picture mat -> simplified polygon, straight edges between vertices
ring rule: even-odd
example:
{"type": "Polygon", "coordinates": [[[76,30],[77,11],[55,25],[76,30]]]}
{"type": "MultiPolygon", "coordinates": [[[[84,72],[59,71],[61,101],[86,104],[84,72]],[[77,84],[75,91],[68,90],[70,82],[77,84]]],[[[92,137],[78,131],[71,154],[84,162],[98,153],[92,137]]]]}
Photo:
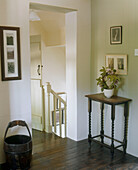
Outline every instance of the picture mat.
{"type": "Polygon", "coordinates": [[[116,69],[116,73],[120,75],[127,75],[127,55],[106,55],[106,67],[109,67],[109,61],[112,59],[114,59],[114,67],[112,68],[116,69]],[[119,68],[119,63],[117,63],[121,60],[122,62],[123,60],[122,67],[119,68]]]}

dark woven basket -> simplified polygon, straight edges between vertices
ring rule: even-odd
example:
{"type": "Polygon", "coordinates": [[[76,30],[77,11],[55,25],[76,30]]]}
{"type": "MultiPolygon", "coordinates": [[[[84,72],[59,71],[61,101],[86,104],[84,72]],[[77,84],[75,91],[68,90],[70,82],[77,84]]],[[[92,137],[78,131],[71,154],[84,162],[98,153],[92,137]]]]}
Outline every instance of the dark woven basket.
{"type": "Polygon", "coordinates": [[[18,170],[16,169],[21,169],[26,170],[30,168],[30,165],[32,157],[32,141],[31,134],[27,125],[25,121],[17,120],[19,121],[13,121],[9,123],[5,133],[4,142],[4,150],[6,158],[6,162],[9,169],[18,170]],[[18,125],[21,126],[25,126],[27,129],[29,133],[29,136],[23,135],[15,135],[7,137],[6,136],[9,128],[11,128],[18,125]]]}

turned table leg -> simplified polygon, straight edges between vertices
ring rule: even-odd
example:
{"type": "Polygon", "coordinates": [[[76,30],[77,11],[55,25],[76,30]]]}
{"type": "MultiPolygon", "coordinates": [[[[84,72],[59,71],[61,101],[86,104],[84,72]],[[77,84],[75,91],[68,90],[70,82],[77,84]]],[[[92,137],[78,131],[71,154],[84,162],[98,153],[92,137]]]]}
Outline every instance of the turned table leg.
{"type": "Polygon", "coordinates": [[[112,105],[111,110],[111,114],[112,128],[112,133],[111,146],[111,152],[113,158],[114,152],[114,127],[115,113],[115,105],[112,105]]]}
{"type": "Polygon", "coordinates": [[[91,136],[92,138],[91,131],[91,101],[92,100],[88,99],[88,105],[89,119],[89,128],[88,141],[91,148],[91,136]]]}
{"type": "Polygon", "coordinates": [[[126,154],[127,142],[127,132],[128,118],[128,102],[124,104],[124,115],[125,119],[124,126],[124,140],[123,141],[124,145],[123,146],[124,154],[126,154]]]}
{"type": "Polygon", "coordinates": [[[103,113],[104,107],[104,103],[102,103],[101,106],[101,129],[100,133],[101,137],[101,142],[104,143],[104,111],[103,113]]]}

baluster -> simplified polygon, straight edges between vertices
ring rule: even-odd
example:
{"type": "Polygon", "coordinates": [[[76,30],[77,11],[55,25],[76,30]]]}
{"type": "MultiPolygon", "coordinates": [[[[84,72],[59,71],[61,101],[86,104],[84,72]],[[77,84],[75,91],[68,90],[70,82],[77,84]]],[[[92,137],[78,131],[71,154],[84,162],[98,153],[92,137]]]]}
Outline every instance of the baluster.
{"type": "Polygon", "coordinates": [[[50,126],[51,128],[50,123],[50,96],[51,90],[51,86],[49,82],[47,82],[47,86],[48,100],[48,132],[51,132],[50,126]]]}
{"type": "Polygon", "coordinates": [[[64,120],[65,122],[65,138],[66,136],[67,130],[66,125],[67,127],[67,116],[66,115],[67,111],[66,113],[67,107],[66,109],[66,104],[64,104],[64,107],[65,111],[64,109],[65,114],[64,112],[65,116],[64,120]]]}
{"type": "Polygon", "coordinates": [[[60,133],[60,137],[62,137],[62,119],[61,106],[61,101],[59,101],[59,125],[60,133]]]}
{"type": "Polygon", "coordinates": [[[54,131],[56,134],[56,112],[57,100],[55,96],[54,97],[54,131]]]}
{"type": "Polygon", "coordinates": [[[43,112],[42,117],[42,121],[43,131],[45,131],[45,127],[46,129],[45,124],[45,90],[43,85],[42,87],[42,102],[43,110],[42,114],[43,112]]]}
{"type": "Polygon", "coordinates": [[[56,114],[58,107],[57,109],[58,105],[58,100],[59,102],[59,124],[60,136],[62,136],[62,121],[63,117],[62,114],[61,103],[65,104],[64,105],[65,111],[64,115],[65,113],[65,119],[64,117],[65,121],[65,138],[66,136],[66,127],[67,125],[66,116],[67,118],[66,113],[67,113],[66,108],[66,101],[64,100],[59,96],[58,97],[58,93],[54,92],[51,88],[51,86],[49,82],[47,84],[48,102],[48,108],[47,106],[48,113],[48,119],[49,127],[51,127],[50,124],[50,94],[54,95],[53,96],[53,100],[54,112],[54,116],[52,114],[52,118],[55,117],[54,118],[54,122],[53,122],[53,118],[52,120],[52,127],[54,123],[54,132],[55,133],[57,133],[56,118],[56,114]]]}

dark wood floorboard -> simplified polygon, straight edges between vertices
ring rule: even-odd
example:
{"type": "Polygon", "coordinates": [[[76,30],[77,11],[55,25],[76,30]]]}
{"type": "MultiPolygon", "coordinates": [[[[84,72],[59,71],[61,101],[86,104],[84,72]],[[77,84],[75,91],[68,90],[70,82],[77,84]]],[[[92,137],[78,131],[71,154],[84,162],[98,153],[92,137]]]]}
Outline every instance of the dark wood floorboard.
{"type": "Polygon", "coordinates": [[[47,169],[51,170],[56,169],[76,170],[80,169],[85,170],[117,170],[138,170],[138,158],[132,156],[126,153],[125,157],[124,157],[121,151],[115,150],[114,158],[112,160],[111,157],[110,149],[102,147],[96,143],[92,143],[91,148],[90,150],[88,142],[87,140],[76,142],[67,138],[61,139],[63,138],[58,137],[53,134],[48,134],[34,130],[33,131],[33,156],[31,166],[31,170],[43,170],[47,169]]]}
{"type": "MultiPolygon", "coordinates": [[[[138,170],[138,158],[132,156],[128,154],[127,153],[124,157],[122,152],[118,150],[115,150],[114,158],[112,160],[111,158],[111,154],[109,149],[101,146],[95,143],[92,143],[91,148],[89,148],[88,140],[85,140],[77,142],[67,138],[60,138],[53,134],[49,134],[35,130],[33,130],[33,154],[32,159],[31,166],[30,170],[64,170],[80,170],[78,169],[85,170],[138,170]]],[[[3,167],[2,169],[6,170],[7,169],[3,167]]]]}

